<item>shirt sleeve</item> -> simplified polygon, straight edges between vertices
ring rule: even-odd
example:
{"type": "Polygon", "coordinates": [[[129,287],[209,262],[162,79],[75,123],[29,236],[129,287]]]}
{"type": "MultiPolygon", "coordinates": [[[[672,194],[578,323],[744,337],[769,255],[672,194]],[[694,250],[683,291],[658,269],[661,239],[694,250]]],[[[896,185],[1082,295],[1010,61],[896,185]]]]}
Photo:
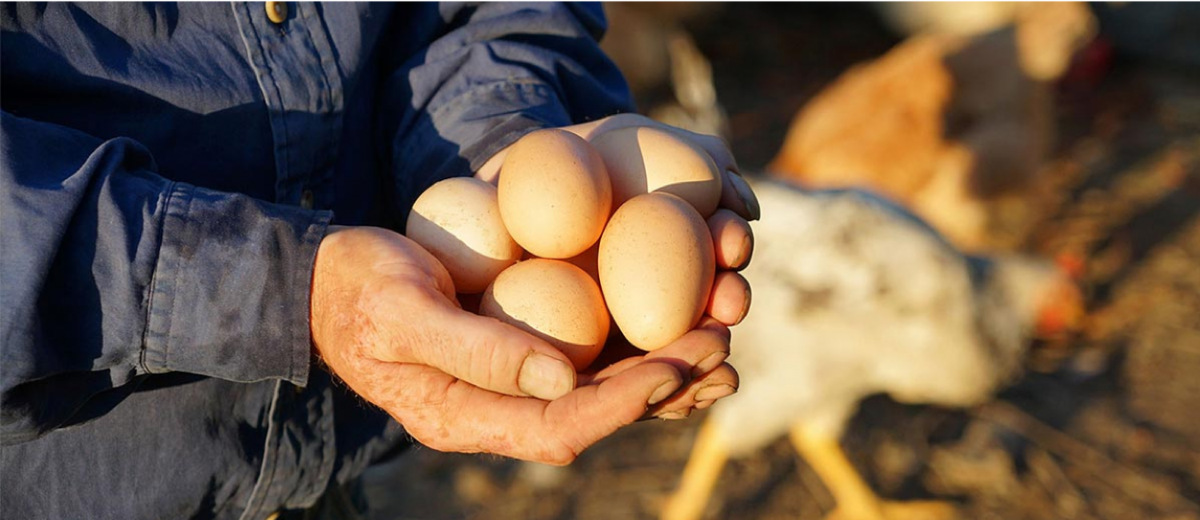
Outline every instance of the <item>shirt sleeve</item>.
{"type": "Polygon", "coordinates": [[[307,380],[310,361],[308,306],[313,260],[331,214],[261,202],[245,196],[211,191],[167,180],[154,173],[155,162],[144,147],[129,139],[100,140],[67,128],[3,114],[0,136],[0,299],[0,333],[3,337],[0,415],[3,444],[24,442],[56,428],[87,420],[113,404],[151,373],[183,372],[237,381],[281,378],[303,386],[307,380]]]}
{"type": "Polygon", "coordinates": [[[390,133],[389,170],[396,185],[397,208],[409,209],[416,197],[432,184],[447,177],[470,175],[493,155],[529,132],[544,127],[565,126],[634,110],[629,90],[618,69],[599,48],[598,41],[607,26],[600,4],[495,2],[476,5],[422,3],[412,18],[430,33],[432,43],[398,63],[384,82],[384,130],[390,133]]]}

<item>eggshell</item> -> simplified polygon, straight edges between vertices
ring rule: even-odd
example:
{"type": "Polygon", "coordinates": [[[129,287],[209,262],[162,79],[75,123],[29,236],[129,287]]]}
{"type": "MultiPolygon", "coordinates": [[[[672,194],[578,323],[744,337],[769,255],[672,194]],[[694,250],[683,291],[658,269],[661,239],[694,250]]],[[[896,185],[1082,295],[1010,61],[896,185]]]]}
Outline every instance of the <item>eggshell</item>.
{"type": "Polygon", "coordinates": [[[546,341],[566,354],[577,370],[583,370],[598,356],[607,338],[609,330],[609,316],[599,287],[583,270],[561,260],[535,259],[521,262],[503,271],[486,291],[480,305],[480,314],[493,317],[522,329],[546,341]]]}
{"type": "Polygon", "coordinates": [[[498,187],[500,212],[506,227],[517,242],[536,257],[561,259],[576,256],[594,244],[601,234],[612,207],[611,186],[603,160],[587,141],[567,131],[549,129],[529,133],[512,146],[501,168],[498,187]]]}
{"type": "Polygon", "coordinates": [[[650,192],[662,192],[674,194],[688,201],[705,219],[716,210],[721,197],[722,177],[711,157],[699,146],[670,132],[648,127],[628,127],[602,133],[592,138],[591,142],[605,162],[612,185],[614,208],[638,195],[650,192]]]}
{"type": "Polygon", "coordinates": [[[523,251],[505,229],[499,211],[496,188],[486,182],[468,177],[457,177],[438,182],[425,191],[415,202],[407,220],[405,234],[435,256],[449,272],[458,293],[482,293],[496,276],[519,259],[523,251]]]}
{"type": "Polygon", "coordinates": [[[697,324],[708,302],[715,271],[714,249],[708,227],[697,211],[683,199],[670,194],[651,193],[634,197],[620,207],[612,217],[600,241],[598,264],[602,291],[615,323],[632,345],[647,351],[659,349],[677,339],[697,324]]]}

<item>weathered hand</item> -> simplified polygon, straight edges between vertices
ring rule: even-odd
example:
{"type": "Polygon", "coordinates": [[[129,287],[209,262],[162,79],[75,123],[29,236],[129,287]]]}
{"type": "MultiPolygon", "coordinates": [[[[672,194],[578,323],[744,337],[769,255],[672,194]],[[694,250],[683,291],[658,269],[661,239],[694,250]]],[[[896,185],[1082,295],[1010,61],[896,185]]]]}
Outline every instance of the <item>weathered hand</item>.
{"type": "Polygon", "coordinates": [[[582,377],[576,388],[576,375],[566,357],[551,346],[509,325],[460,310],[449,274],[430,254],[400,234],[377,228],[333,228],[320,245],[314,273],[311,307],[311,327],[315,350],[328,368],[353,390],[397,419],[416,440],[442,451],[487,452],[551,464],[569,464],[585,447],[644,416],[651,404],[688,398],[673,395],[695,372],[736,385],[736,374],[722,362],[728,351],[728,339],[720,325],[696,330],[651,356],[623,361],[594,376],[582,377]]]}

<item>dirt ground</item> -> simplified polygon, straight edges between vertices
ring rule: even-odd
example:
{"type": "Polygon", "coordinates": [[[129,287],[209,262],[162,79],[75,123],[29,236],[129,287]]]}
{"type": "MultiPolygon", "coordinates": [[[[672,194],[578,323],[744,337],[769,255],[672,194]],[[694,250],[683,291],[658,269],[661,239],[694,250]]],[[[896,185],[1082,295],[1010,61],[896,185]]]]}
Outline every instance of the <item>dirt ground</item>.
{"type": "MultiPolygon", "coordinates": [[[[843,441],[852,459],[879,494],[891,499],[935,498],[953,501],[967,519],[1152,518],[1200,520],[1200,73],[1179,64],[1116,56],[1102,77],[1060,90],[1060,136],[1055,157],[1043,174],[1056,193],[1052,203],[1040,208],[1039,225],[1024,239],[1025,249],[1050,255],[1070,253],[1084,259],[1083,276],[1090,314],[1084,331],[1066,341],[1035,346],[1026,376],[987,405],[964,411],[899,405],[881,396],[865,402],[843,441]]],[[[663,500],[676,486],[703,412],[681,422],[639,422],[594,446],[569,468],[553,468],[482,456],[448,455],[421,448],[367,474],[368,492],[377,519],[654,519],[663,500]]],[[[744,169],[762,168],[780,144],[791,116],[819,88],[851,64],[878,55],[896,42],[865,6],[753,5],[704,9],[681,19],[713,64],[716,88],[730,120],[732,146],[744,169]]],[[[833,504],[820,482],[782,439],[763,452],[728,464],[706,509],[706,518],[753,519],[820,519],[833,504]]],[[[663,94],[649,89],[638,97],[644,104],[663,94]]]]}

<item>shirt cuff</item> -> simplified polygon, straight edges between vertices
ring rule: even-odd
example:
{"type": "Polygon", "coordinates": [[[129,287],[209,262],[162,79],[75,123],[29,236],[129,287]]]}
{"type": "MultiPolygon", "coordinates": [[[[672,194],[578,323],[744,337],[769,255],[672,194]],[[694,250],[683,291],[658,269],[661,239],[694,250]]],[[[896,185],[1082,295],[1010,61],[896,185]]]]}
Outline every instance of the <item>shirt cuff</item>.
{"type": "Polygon", "coordinates": [[[185,372],[242,382],[281,378],[303,387],[307,382],[311,359],[311,339],[309,321],[311,278],[317,248],[332,218],[332,213],[266,203],[246,196],[212,191],[176,182],[166,195],[161,245],[149,294],[147,326],[141,363],[148,373],[185,372]]]}

